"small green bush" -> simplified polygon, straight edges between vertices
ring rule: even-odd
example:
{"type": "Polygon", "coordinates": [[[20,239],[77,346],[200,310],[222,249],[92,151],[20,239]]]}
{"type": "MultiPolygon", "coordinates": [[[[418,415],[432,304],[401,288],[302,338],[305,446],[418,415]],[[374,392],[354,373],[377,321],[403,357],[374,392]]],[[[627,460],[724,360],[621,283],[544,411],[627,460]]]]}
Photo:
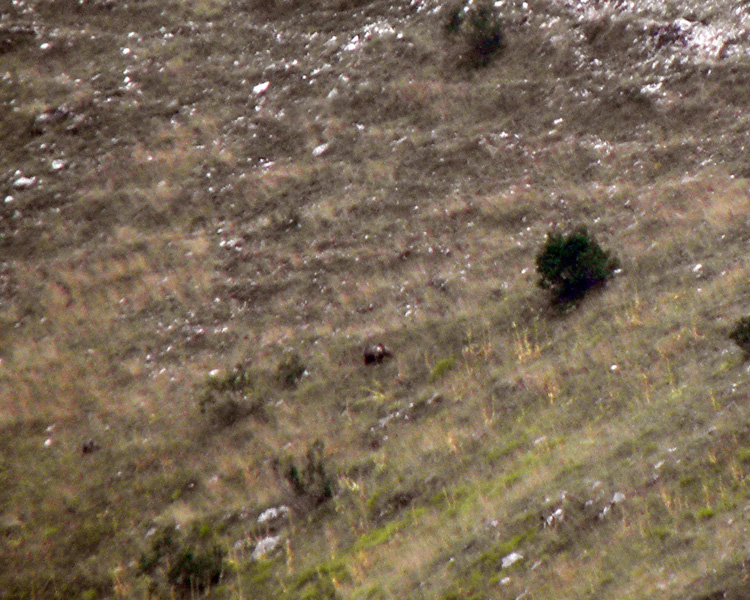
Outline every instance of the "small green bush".
{"type": "Polygon", "coordinates": [[[455,357],[451,356],[438,360],[432,370],[430,377],[430,381],[434,382],[442,378],[451,370],[455,367],[456,361],[455,357]]]}
{"type": "Polygon", "coordinates": [[[333,497],[334,491],[334,479],[328,472],[324,460],[324,443],[320,440],[316,440],[308,449],[306,458],[308,463],[302,468],[298,467],[295,460],[289,457],[282,459],[277,459],[273,465],[276,470],[289,484],[295,495],[310,502],[315,505],[323,503],[333,497]]]}
{"type": "Polygon", "coordinates": [[[283,600],[301,599],[308,600],[337,600],[341,597],[336,589],[336,582],[349,583],[353,580],[345,565],[337,560],[326,563],[320,564],[303,571],[292,579],[288,594],[283,596],[283,600]]]}
{"type": "Polygon", "coordinates": [[[458,34],[464,19],[464,15],[465,7],[463,3],[454,3],[454,4],[446,8],[446,16],[444,24],[444,30],[449,35],[453,35],[458,34]]]}
{"type": "Polygon", "coordinates": [[[746,355],[750,356],[750,316],[747,316],[740,319],[735,325],[735,326],[728,336],[745,352],[746,355]]]}
{"type": "Polygon", "coordinates": [[[495,56],[504,46],[504,41],[502,20],[496,8],[491,0],[476,0],[472,2],[467,2],[451,5],[447,11],[447,17],[444,23],[444,29],[450,38],[459,37],[463,48],[461,54],[461,62],[471,68],[480,68],[488,65],[495,56]]]}
{"type": "Polygon", "coordinates": [[[176,594],[183,597],[194,597],[198,593],[202,593],[220,581],[223,573],[225,550],[217,541],[210,527],[195,525],[185,534],[173,525],[169,525],[161,528],[154,536],[150,550],[142,555],[139,562],[139,571],[150,578],[152,591],[158,593],[168,590],[170,596],[176,594]]]}
{"type": "Polygon", "coordinates": [[[590,289],[603,284],[611,277],[620,263],[610,252],[602,249],[585,227],[578,227],[569,234],[561,234],[553,231],[548,234],[545,245],[536,257],[536,266],[540,277],[539,284],[542,288],[551,290],[557,302],[570,302],[582,298],[590,289]]]}
{"type": "Polygon", "coordinates": [[[262,419],[266,418],[264,402],[258,393],[254,398],[252,393],[255,388],[255,381],[250,371],[245,364],[241,363],[224,373],[210,376],[205,382],[203,392],[198,402],[201,413],[207,416],[211,425],[218,428],[226,428],[251,415],[262,419]]]}
{"type": "Polygon", "coordinates": [[[276,376],[281,385],[288,388],[292,388],[296,387],[300,379],[304,376],[307,371],[306,365],[303,363],[299,354],[295,352],[289,352],[284,355],[277,367],[277,371],[276,376]]]}
{"type": "Polygon", "coordinates": [[[240,399],[232,396],[226,397],[208,392],[203,395],[199,401],[199,406],[201,413],[206,415],[212,425],[218,428],[225,428],[230,427],[242,419],[247,413],[247,408],[240,399]]]}
{"type": "Polygon", "coordinates": [[[253,385],[253,379],[249,370],[246,365],[242,363],[238,363],[235,367],[219,375],[209,377],[206,383],[207,389],[219,392],[234,391],[242,391],[252,389],[253,385]]]}

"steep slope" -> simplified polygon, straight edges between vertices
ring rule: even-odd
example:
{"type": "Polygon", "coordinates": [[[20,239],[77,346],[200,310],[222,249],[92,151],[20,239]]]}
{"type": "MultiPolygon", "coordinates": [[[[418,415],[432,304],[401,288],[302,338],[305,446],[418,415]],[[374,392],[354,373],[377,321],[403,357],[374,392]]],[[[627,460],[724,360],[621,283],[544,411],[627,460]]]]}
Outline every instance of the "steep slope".
{"type": "Polygon", "coordinates": [[[710,598],[747,596],[748,365],[726,334],[750,310],[748,188],[749,9],[732,2],[501,2],[493,6],[502,20],[504,48],[482,69],[467,65],[462,38],[445,29],[452,6],[435,1],[328,0],[74,1],[28,0],[0,9],[0,183],[0,563],[1,598],[124,598],[204,595],[215,598],[710,598]],[[561,312],[537,286],[534,261],[548,231],[585,224],[622,262],[611,284],[561,312]],[[383,341],[395,354],[380,365],[362,365],[362,344],[383,341]]]}

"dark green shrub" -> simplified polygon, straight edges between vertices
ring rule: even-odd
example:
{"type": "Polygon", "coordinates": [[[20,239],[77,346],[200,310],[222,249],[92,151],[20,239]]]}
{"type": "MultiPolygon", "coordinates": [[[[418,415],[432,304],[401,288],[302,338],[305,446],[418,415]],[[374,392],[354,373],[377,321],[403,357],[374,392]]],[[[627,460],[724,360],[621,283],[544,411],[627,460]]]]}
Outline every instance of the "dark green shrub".
{"type": "Polygon", "coordinates": [[[295,352],[290,352],[285,354],[281,361],[278,363],[276,376],[278,381],[285,387],[290,388],[294,388],[307,371],[305,364],[303,363],[299,354],[295,352]]]}
{"type": "Polygon", "coordinates": [[[207,590],[221,580],[224,566],[225,549],[217,541],[210,527],[194,525],[186,534],[173,525],[168,525],[160,529],[154,536],[150,550],[142,555],[139,562],[139,571],[150,578],[152,591],[158,594],[166,592],[171,596],[175,594],[185,597],[192,597],[207,590]]]}
{"type": "Polygon", "coordinates": [[[260,397],[253,397],[252,393],[255,387],[254,378],[246,365],[241,363],[227,372],[209,377],[204,384],[204,389],[198,403],[201,413],[207,416],[211,425],[220,428],[226,428],[251,415],[261,418],[265,418],[265,408],[264,403],[260,397]]]}
{"type": "Polygon", "coordinates": [[[494,57],[504,46],[504,41],[502,20],[496,8],[491,0],[477,0],[469,3],[454,4],[448,7],[444,28],[450,38],[458,37],[462,46],[461,53],[461,62],[471,68],[480,68],[488,65],[494,57]]]}
{"type": "Polygon", "coordinates": [[[458,34],[464,19],[465,6],[463,2],[457,2],[446,7],[446,17],[444,23],[445,32],[450,35],[458,34]]]}
{"type": "Polygon", "coordinates": [[[750,316],[739,319],[729,336],[745,353],[746,355],[750,356],[750,316]]]}
{"type": "Polygon", "coordinates": [[[290,457],[275,461],[275,469],[286,479],[295,495],[316,505],[324,502],[332,498],[334,493],[334,480],[327,471],[324,460],[324,443],[317,439],[308,449],[306,457],[306,463],[303,468],[298,467],[295,460],[290,457]]]}
{"type": "Polygon", "coordinates": [[[540,277],[539,284],[542,288],[552,290],[557,302],[569,302],[582,298],[591,288],[604,284],[612,275],[620,263],[609,251],[603,250],[585,227],[579,227],[570,233],[562,234],[555,232],[548,233],[546,243],[536,258],[536,266],[540,277]]]}
{"type": "Polygon", "coordinates": [[[243,363],[238,363],[235,367],[222,374],[209,377],[205,384],[207,388],[218,392],[235,391],[242,391],[252,389],[253,385],[253,379],[247,365],[243,363]]]}
{"type": "Polygon", "coordinates": [[[230,427],[247,415],[247,408],[240,399],[232,396],[227,397],[206,392],[199,401],[199,406],[201,413],[207,415],[211,425],[220,428],[230,427]]]}

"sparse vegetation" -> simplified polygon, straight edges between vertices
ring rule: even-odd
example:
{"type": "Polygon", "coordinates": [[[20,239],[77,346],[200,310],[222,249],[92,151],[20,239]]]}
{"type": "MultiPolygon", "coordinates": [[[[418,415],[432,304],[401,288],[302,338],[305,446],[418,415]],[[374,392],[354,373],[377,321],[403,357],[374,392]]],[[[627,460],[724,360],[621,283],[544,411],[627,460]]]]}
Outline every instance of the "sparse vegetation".
{"type": "Polygon", "coordinates": [[[161,527],[153,535],[150,550],[142,555],[139,564],[140,571],[150,579],[149,594],[158,597],[172,597],[175,593],[181,597],[193,598],[219,583],[223,572],[226,552],[216,540],[210,526],[195,524],[186,534],[172,524],[161,527]]]}
{"type": "Polygon", "coordinates": [[[502,19],[497,8],[491,0],[476,0],[468,2],[452,4],[447,7],[444,28],[452,44],[458,42],[462,47],[460,54],[460,61],[468,67],[475,69],[487,66],[502,49],[504,45],[504,40],[502,19]]]}
{"type": "Polygon", "coordinates": [[[203,385],[203,391],[198,403],[200,412],[206,416],[211,425],[221,428],[231,427],[243,419],[251,415],[262,419],[266,418],[265,405],[263,396],[255,390],[256,384],[255,378],[247,365],[240,363],[233,368],[223,373],[212,374],[203,385]]]}
{"type": "Polygon", "coordinates": [[[308,447],[304,466],[299,467],[296,460],[290,456],[275,461],[275,469],[280,472],[296,496],[315,506],[333,498],[335,484],[334,479],[326,467],[324,453],[324,444],[321,440],[317,440],[308,447]]]}
{"type": "Polygon", "coordinates": [[[501,3],[431,0],[113,1],[23,0],[0,10],[0,600],[327,599],[345,600],[531,598],[740,598],[747,591],[746,519],[750,450],[747,362],[729,347],[744,340],[742,317],[748,308],[747,214],[750,38],[742,33],[738,2],[619,3],[617,10],[581,10],[581,4],[546,0],[501,3]],[[544,294],[533,262],[553,225],[562,251],[575,223],[586,223],[591,272],[578,279],[553,259],[544,294]],[[615,250],[627,269],[604,293],[588,293],[611,276],[615,250]],[[561,318],[548,308],[550,296],[561,307],[577,306],[561,318]]]}
{"type": "Polygon", "coordinates": [[[750,356],[750,317],[744,317],[737,321],[737,322],[731,331],[729,336],[744,352],[746,356],[750,356]]]}
{"type": "Polygon", "coordinates": [[[288,388],[294,388],[305,374],[307,370],[300,356],[297,352],[287,352],[278,364],[276,375],[278,381],[284,386],[288,388]]]}
{"type": "Polygon", "coordinates": [[[433,367],[430,376],[430,380],[434,382],[440,379],[448,373],[452,369],[455,367],[456,361],[455,357],[451,356],[438,360],[433,367]]]}

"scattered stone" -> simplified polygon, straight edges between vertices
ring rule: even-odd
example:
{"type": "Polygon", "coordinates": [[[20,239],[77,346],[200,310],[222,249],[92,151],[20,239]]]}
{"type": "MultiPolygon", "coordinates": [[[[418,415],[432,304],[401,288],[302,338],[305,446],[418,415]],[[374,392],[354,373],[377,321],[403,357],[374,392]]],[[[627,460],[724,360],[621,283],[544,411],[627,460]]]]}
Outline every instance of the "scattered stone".
{"type": "Polygon", "coordinates": [[[274,550],[279,546],[281,540],[280,536],[270,536],[265,538],[264,538],[257,543],[252,553],[251,558],[253,560],[259,560],[274,550]]]}
{"type": "Polygon", "coordinates": [[[54,172],[58,172],[66,168],[67,164],[64,160],[60,159],[56,159],[51,162],[51,170],[54,172]]]}
{"type": "Polygon", "coordinates": [[[270,85],[270,81],[268,81],[258,84],[253,87],[253,91],[256,95],[260,96],[264,94],[268,89],[270,85]]]}
{"type": "Polygon", "coordinates": [[[258,524],[264,524],[269,525],[279,520],[288,518],[289,508],[282,504],[281,506],[268,508],[260,514],[257,520],[258,524]]]}
{"type": "Polygon", "coordinates": [[[27,25],[4,25],[0,27],[0,55],[12,51],[17,47],[34,39],[38,36],[34,27],[27,25]]]}
{"type": "Polygon", "coordinates": [[[329,144],[328,143],[324,143],[317,146],[313,149],[312,154],[314,157],[318,157],[323,155],[328,149],[329,148],[329,144]]]}
{"type": "Polygon", "coordinates": [[[82,128],[88,124],[89,120],[87,116],[82,114],[74,116],[70,125],[66,129],[67,132],[74,135],[79,133],[82,128]]]}
{"type": "Polygon", "coordinates": [[[72,114],[70,108],[62,104],[61,106],[50,108],[35,117],[32,126],[33,131],[38,134],[42,133],[46,126],[57,124],[69,118],[72,114]]]}
{"type": "Polygon", "coordinates": [[[558,508],[546,517],[542,516],[543,522],[543,526],[546,528],[554,528],[559,524],[565,521],[565,513],[562,508],[558,508]]]}
{"type": "Polygon", "coordinates": [[[29,177],[21,176],[13,182],[13,188],[17,190],[23,190],[27,189],[31,187],[36,183],[37,179],[35,176],[29,177]]]}
{"type": "Polygon", "coordinates": [[[393,356],[392,352],[381,343],[366,345],[363,351],[364,363],[365,365],[378,364],[382,363],[385,359],[393,356]]]}
{"type": "Polygon", "coordinates": [[[516,563],[524,558],[523,555],[517,552],[512,552],[501,559],[501,567],[504,569],[509,567],[516,563]]]}

